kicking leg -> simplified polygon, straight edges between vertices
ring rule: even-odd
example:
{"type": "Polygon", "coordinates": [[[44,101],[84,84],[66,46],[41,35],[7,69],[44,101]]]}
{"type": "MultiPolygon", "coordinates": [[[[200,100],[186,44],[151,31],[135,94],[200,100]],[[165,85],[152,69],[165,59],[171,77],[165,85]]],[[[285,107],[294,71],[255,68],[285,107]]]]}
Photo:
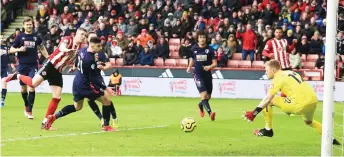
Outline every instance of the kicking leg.
{"type": "Polygon", "coordinates": [[[98,106],[95,101],[91,100],[88,100],[88,103],[90,107],[95,114],[98,118],[100,121],[103,117],[98,106]]]}
{"type": "Polygon", "coordinates": [[[0,103],[1,107],[0,105],[1,108],[5,106],[5,102],[4,104],[7,93],[7,83],[3,77],[2,81],[2,85],[1,100],[1,105],[0,103]]]}
{"type": "Polygon", "coordinates": [[[53,85],[51,85],[52,97],[52,98],[49,104],[46,112],[45,117],[42,123],[42,126],[45,126],[45,124],[47,121],[47,119],[49,115],[53,115],[55,112],[61,99],[62,91],[62,87],[53,85]]]}

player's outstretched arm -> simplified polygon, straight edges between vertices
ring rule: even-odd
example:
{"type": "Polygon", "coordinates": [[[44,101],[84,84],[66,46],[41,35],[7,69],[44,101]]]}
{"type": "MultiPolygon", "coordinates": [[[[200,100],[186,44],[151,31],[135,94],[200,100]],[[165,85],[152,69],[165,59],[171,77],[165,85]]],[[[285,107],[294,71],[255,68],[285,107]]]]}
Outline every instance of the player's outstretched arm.
{"type": "Polygon", "coordinates": [[[40,51],[45,58],[48,58],[49,56],[49,55],[45,47],[43,46],[45,45],[40,45],[39,48],[40,51]]]}
{"type": "Polygon", "coordinates": [[[252,122],[255,118],[263,109],[265,107],[271,102],[274,97],[274,95],[268,94],[262,99],[262,100],[256,108],[252,111],[247,111],[244,116],[246,121],[246,119],[250,122],[252,122]]]}

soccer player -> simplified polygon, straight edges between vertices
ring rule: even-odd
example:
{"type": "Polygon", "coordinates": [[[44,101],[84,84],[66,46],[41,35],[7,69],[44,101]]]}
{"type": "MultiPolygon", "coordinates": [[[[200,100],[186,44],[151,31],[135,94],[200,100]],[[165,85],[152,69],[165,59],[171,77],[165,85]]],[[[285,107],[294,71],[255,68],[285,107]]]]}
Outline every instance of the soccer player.
{"type": "MultiPolygon", "coordinates": [[[[0,106],[1,108],[5,106],[5,100],[7,92],[7,83],[6,83],[4,78],[6,78],[8,74],[8,68],[9,60],[8,51],[8,47],[6,46],[5,39],[4,40],[3,35],[0,35],[1,53],[1,73],[2,85],[1,98],[1,102],[0,106]]],[[[14,66],[15,65],[11,64],[12,68],[14,68],[14,66]]]]}
{"type": "Polygon", "coordinates": [[[96,53],[100,52],[102,48],[101,41],[98,37],[92,37],[90,41],[89,45],[87,49],[82,49],[78,57],[78,67],[77,65],[78,70],[74,79],[73,83],[73,87],[74,105],[68,105],[54,115],[50,115],[49,114],[45,129],[49,129],[55,120],[74,112],[81,110],[83,105],[84,99],[87,98],[92,101],[97,100],[103,104],[103,112],[104,124],[102,129],[105,131],[118,131],[110,126],[109,127],[110,115],[110,108],[111,100],[107,99],[107,97],[104,91],[112,95],[114,94],[114,91],[110,88],[106,86],[103,79],[99,79],[97,75],[97,64],[95,56],[96,53]]]}
{"type": "MultiPolygon", "coordinates": [[[[38,68],[37,55],[38,51],[38,47],[44,57],[49,57],[48,53],[42,43],[41,38],[33,33],[33,22],[32,18],[25,18],[23,21],[24,33],[20,33],[15,39],[9,51],[9,54],[16,53],[19,61],[18,71],[20,75],[32,79],[35,75],[38,68]]],[[[28,119],[33,119],[32,113],[32,109],[34,104],[35,96],[35,90],[33,86],[24,81],[20,81],[22,97],[24,101],[25,105],[25,109],[24,114],[28,119]],[[29,95],[27,92],[27,84],[29,87],[29,95]]],[[[7,78],[5,80],[7,83],[7,78]]]]}
{"type": "Polygon", "coordinates": [[[214,50],[206,43],[207,39],[207,36],[205,32],[201,31],[197,33],[197,35],[198,43],[193,46],[191,50],[192,50],[192,58],[190,62],[186,71],[189,73],[191,72],[191,69],[194,65],[194,69],[193,71],[195,83],[200,94],[201,101],[198,105],[200,112],[200,116],[204,118],[204,108],[205,108],[210,117],[210,119],[214,122],[216,113],[212,111],[210,107],[209,100],[211,99],[212,89],[213,89],[211,69],[216,67],[217,66],[217,62],[214,50]]]}
{"type": "Polygon", "coordinates": [[[52,91],[52,98],[50,102],[44,119],[40,128],[44,129],[47,120],[47,116],[55,113],[57,106],[61,99],[63,83],[62,73],[69,65],[73,65],[76,59],[77,53],[80,48],[86,37],[87,32],[84,28],[79,28],[76,33],[75,37],[67,36],[62,39],[59,45],[55,50],[49,57],[48,60],[33,78],[18,74],[17,73],[11,74],[6,78],[6,82],[13,80],[19,79],[23,82],[29,86],[33,88],[39,86],[44,80],[48,80],[50,86],[52,91]]]}
{"type": "MultiPolygon", "coordinates": [[[[111,64],[107,55],[104,51],[100,51],[100,52],[95,54],[95,58],[97,63],[97,67],[95,70],[95,78],[96,76],[98,80],[102,80],[100,83],[104,82],[103,78],[101,75],[101,70],[106,70],[111,68],[111,64]]],[[[88,103],[90,107],[95,114],[99,119],[100,121],[100,125],[103,125],[104,122],[103,117],[98,106],[95,101],[96,100],[92,100],[88,99],[88,103]]],[[[112,102],[111,102],[110,106],[110,110],[112,117],[112,127],[116,128],[118,127],[117,122],[117,116],[116,111],[112,102]]],[[[90,43],[91,38],[96,37],[98,37],[97,36],[95,32],[90,32],[88,36],[88,43],[90,43]]],[[[107,93],[106,96],[111,96],[111,94],[107,93]]],[[[111,97],[107,97],[107,99],[111,100],[111,97]]],[[[77,66],[77,64],[74,65],[77,66]]]]}
{"type": "Polygon", "coordinates": [[[283,39],[283,31],[281,27],[277,27],[274,32],[275,38],[268,40],[262,53],[263,53],[263,56],[265,56],[271,59],[275,59],[279,61],[281,65],[282,70],[291,70],[291,64],[289,58],[289,52],[290,54],[293,49],[294,51],[294,45],[295,41],[292,42],[294,42],[293,44],[289,46],[286,39],[283,39]]]}
{"type": "MultiPolygon", "coordinates": [[[[315,92],[311,86],[307,82],[303,81],[302,77],[298,74],[292,71],[282,71],[280,63],[276,60],[271,60],[266,63],[265,67],[266,73],[269,79],[272,79],[271,87],[268,92],[268,93],[259,104],[253,111],[249,111],[244,115],[245,119],[248,119],[251,123],[259,113],[263,111],[265,123],[266,123],[265,128],[259,130],[255,130],[254,134],[258,136],[265,136],[272,137],[274,134],[272,128],[272,106],[280,108],[283,112],[296,114],[297,115],[301,115],[304,120],[305,124],[315,129],[318,133],[322,134],[322,124],[315,120],[314,119],[314,115],[317,105],[318,100],[315,92]],[[284,93],[288,96],[286,97],[276,96],[276,93],[280,91],[284,93]]],[[[335,144],[339,144],[339,142],[334,139],[333,142],[335,144]]]]}

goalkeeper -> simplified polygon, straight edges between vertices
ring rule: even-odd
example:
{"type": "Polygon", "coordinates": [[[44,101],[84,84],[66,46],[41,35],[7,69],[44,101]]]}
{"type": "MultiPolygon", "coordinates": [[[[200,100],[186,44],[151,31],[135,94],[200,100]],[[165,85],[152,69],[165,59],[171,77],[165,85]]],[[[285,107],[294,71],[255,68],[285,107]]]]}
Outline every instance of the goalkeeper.
{"type": "MultiPolygon", "coordinates": [[[[269,90],[267,95],[263,99],[254,111],[249,111],[243,116],[251,122],[255,119],[256,115],[263,111],[264,119],[266,124],[265,128],[259,130],[255,130],[254,134],[258,136],[266,136],[271,137],[273,136],[272,123],[272,115],[273,113],[272,106],[278,107],[284,112],[291,114],[301,115],[304,120],[305,124],[315,129],[318,133],[322,134],[322,124],[317,121],[313,119],[314,115],[317,105],[318,100],[315,92],[311,86],[307,82],[303,81],[302,77],[298,74],[292,71],[282,71],[280,64],[277,60],[271,60],[266,63],[265,67],[266,73],[269,79],[272,79],[272,83],[269,90]],[[275,96],[279,92],[286,93],[286,97],[275,96]]],[[[335,138],[332,144],[341,145],[335,138]]]]}

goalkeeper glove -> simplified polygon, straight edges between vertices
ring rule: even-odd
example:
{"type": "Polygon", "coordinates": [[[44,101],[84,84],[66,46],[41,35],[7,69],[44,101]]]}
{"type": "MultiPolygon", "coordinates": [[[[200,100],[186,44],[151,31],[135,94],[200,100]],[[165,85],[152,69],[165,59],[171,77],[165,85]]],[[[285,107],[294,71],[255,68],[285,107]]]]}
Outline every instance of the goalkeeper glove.
{"type": "Polygon", "coordinates": [[[262,108],[258,107],[253,111],[246,111],[244,115],[244,120],[248,120],[248,122],[253,122],[254,118],[255,120],[256,115],[258,115],[262,110],[262,108]]]}

